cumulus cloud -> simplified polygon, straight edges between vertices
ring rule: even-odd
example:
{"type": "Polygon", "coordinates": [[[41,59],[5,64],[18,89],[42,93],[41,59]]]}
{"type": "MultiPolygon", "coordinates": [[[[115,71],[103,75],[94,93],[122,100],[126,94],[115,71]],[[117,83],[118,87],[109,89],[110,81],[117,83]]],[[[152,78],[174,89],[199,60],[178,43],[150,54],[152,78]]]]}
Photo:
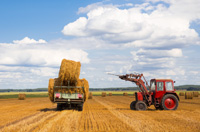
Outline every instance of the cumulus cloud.
{"type": "Polygon", "coordinates": [[[13,43],[0,43],[0,88],[27,88],[46,87],[48,84],[48,79],[58,77],[59,67],[63,58],[81,62],[82,64],[86,64],[90,63],[90,59],[88,57],[88,53],[80,48],[75,48],[67,46],[70,42],[59,45],[58,43],[54,44],[45,41],[41,39],[37,41],[34,39],[30,39],[27,37],[21,40],[14,40],[13,43]]]}
{"type": "Polygon", "coordinates": [[[80,49],[66,49],[62,47],[56,46],[58,47],[51,47],[51,45],[49,44],[43,45],[39,45],[40,42],[38,40],[37,46],[34,45],[33,41],[25,43],[25,41],[23,40],[27,40],[29,39],[25,38],[24,39],[15,41],[15,44],[0,44],[0,52],[1,50],[0,57],[0,64],[3,65],[7,65],[34,66],[48,66],[50,67],[59,66],[61,61],[64,58],[82,62],[83,63],[89,63],[90,61],[88,57],[88,53],[80,49]],[[30,44],[26,46],[18,45],[19,44],[23,44],[21,43],[28,44],[28,43],[30,44]]]}
{"type": "MultiPolygon", "coordinates": [[[[124,43],[126,47],[148,47],[152,48],[157,47],[167,47],[174,48],[173,44],[177,47],[181,47],[190,44],[198,44],[200,40],[198,34],[195,30],[190,28],[190,23],[200,17],[200,13],[199,4],[196,0],[189,1],[185,0],[184,1],[172,0],[168,0],[163,2],[171,3],[169,7],[163,3],[156,4],[146,3],[142,4],[126,9],[121,9],[117,6],[110,6],[95,4],[90,5],[85,8],[80,8],[81,12],[85,12],[82,10],[87,10],[87,17],[81,17],[75,21],[66,25],[62,31],[65,35],[76,36],[78,37],[83,36],[93,36],[97,38],[101,38],[102,40],[117,44],[118,43],[124,43]]],[[[157,1],[153,1],[156,3],[157,1]]]]}
{"type": "Polygon", "coordinates": [[[182,50],[180,49],[162,50],[147,50],[141,49],[135,52],[134,51],[130,53],[133,55],[137,58],[139,57],[148,58],[164,58],[168,57],[166,58],[171,57],[182,57],[182,50]]]}
{"type": "Polygon", "coordinates": [[[28,38],[30,37],[26,37],[21,40],[13,40],[13,43],[16,44],[30,44],[43,43],[47,43],[45,40],[41,39],[40,39],[37,41],[33,39],[28,38]]]}

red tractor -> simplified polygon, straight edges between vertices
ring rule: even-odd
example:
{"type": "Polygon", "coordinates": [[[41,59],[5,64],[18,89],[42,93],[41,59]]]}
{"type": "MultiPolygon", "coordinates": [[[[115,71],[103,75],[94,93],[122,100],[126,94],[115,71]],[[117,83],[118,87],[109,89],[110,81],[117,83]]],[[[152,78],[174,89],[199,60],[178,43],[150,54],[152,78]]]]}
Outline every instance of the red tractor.
{"type": "Polygon", "coordinates": [[[144,74],[127,74],[125,75],[116,75],[121,79],[126,81],[130,81],[135,83],[140,88],[140,92],[135,92],[135,95],[136,101],[134,101],[130,104],[130,108],[133,110],[145,110],[152,105],[154,105],[156,109],[165,110],[175,110],[178,108],[179,102],[179,98],[175,91],[174,86],[174,81],[170,79],[151,79],[150,83],[150,87],[148,84],[146,80],[143,75],[144,74]],[[146,86],[145,84],[146,82],[146,86]],[[149,92],[148,90],[149,88],[149,92]]]}

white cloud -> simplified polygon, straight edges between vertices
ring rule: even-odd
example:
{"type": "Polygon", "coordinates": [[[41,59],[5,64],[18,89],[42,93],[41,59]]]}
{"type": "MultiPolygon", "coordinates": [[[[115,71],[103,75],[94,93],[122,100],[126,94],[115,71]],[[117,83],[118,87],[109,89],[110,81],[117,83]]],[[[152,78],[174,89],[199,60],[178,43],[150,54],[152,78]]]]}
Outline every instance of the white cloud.
{"type": "Polygon", "coordinates": [[[165,4],[159,4],[153,5],[150,3],[146,3],[134,6],[134,7],[126,9],[122,9],[118,8],[119,6],[95,4],[90,5],[85,8],[79,8],[82,10],[88,10],[79,12],[88,12],[86,17],[81,17],[74,22],[67,24],[64,28],[62,32],[66,35],[75,36],[90,36],[102,39],[102,40],[117,44],[118,43],[123,43],[127,47],[149,47],[153,48],[158,47],[168,47],[172,48],[176,47],[180,47],[191,44],[199,44],[200,40],[198,34],[195,30],[190,28],[190,23],[200,17],[200,8],[199,2],[195,0],[189,1],[186,0],[182,1],[175,0],[177,1],[166,1],[171,4],[168,8],[165,4]],[[149,12],[147,11],[152,10],[149,12]]]}
{"type": "MultiPolygon", "coordinates": [[[[31,44],[22,46],[23,45],[13,44],[0,44],[0,64],[3,65],[7,65],[34,66],[50,66],[48,67],[60,66],[61,60],[64,58],[76,61],[80,61],[82,63],[89,63],[90,61],[90,59],[88,57],[88,53],[80,49],[76,49],[60,47],[59,46],[55,47],[51,47],[51,44],[40,45],[38,42],[37,46],[32,43],[31,44]]],[[[25,39],[17,41],[20,42],[24,40],[25,39]]]]}
{"type": "Polygon", "coordinates": [[[2,78],[6,79],[4,78],[9,79],[13,79],[14,76],[15,79],[20,78],[22,77],[22,73],[18,72],[0,72],[0,78],[2,78]]]}
{"type": "Polygon", "coordinates": [[[182,50],[180,49],[162,50],[147,50],[141,49],[135,52],[131,52],[134,57],[138,58],[139,55],[139,57],[148,58],[159,58],[174,57],[180,57],[184,56],[182,54],[182,50]]]}
{"type": "Polygon", "coordinates": [[[40,76],[53,76],[57,77],[58,73],[58,69],[47,67],[42,67],[38,68],[31,68],[30,71],[34,74],[40,76]]]}
{"type": "Polygon", "coordinates": [[[13,40],[13,43],[16,44],[30,44],[43,43],[47,43],[45,40],[41,39],[40,39],[37,41],[33,39],[31,39],[27,37],[23,38],[25,39],[19,40],[13,40]]]}

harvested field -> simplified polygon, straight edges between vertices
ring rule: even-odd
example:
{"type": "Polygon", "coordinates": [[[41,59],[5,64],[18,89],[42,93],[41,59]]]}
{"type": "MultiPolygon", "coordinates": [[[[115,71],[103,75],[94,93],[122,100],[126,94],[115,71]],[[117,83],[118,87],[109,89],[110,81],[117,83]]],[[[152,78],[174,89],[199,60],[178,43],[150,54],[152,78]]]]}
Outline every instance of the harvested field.
{"type": "Polygon", "coordinates": [[[75,110],[70,110],[56,111],[56,104],[51,103],[48,98],[28,98],[25,100],[21,101],[17,99],[1,99],[0,102],[0,131],[5,132],[9,131],[22,132],[32,131],[37,132],[54,132],[59,131],[63,132],[70,131],[68,132],[79,131],[105,131],[111,132],[116,131],[139,132],[143,131],[147,132],[152,131],[169,131],[192,132],[200,132],[200,97],[196,97],[191,100],[188,100],[183,96],[180,97],[181,100],[178,109],[175,111],[165,111],[157,110],[152,106],[146,111],[136,111],[130,110],[129,105],[135,98],[132,96],[114,96],[100,97],[102,96],[93,96],[93,99],[88,100],[84,105],[83,111],[79,112],[75,110]]]}

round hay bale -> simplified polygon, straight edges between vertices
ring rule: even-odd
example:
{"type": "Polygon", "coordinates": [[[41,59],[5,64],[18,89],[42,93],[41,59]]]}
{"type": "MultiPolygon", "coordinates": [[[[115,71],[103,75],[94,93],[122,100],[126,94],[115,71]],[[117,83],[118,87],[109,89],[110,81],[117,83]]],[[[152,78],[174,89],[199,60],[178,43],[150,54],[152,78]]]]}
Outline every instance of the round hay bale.
{"type": "Polygon", "coordinates": [[[128,96],[128,93],[123,93],[123,96],[128,96]]]}
{"type": "Polygon", "coordinates": [[[90,92],[89,95],[88,99],[92,99],[93,95],[92,96],[92,92],[90,92]]]}
{"type": "Polygon", "coordinates": [[[193,92],[193,97],[198,97],[199,93],[197,92],[193,92]]]}
{"type": "Polygon", "coordinates": [[[102,97],[106,97],[106,92],[102,92],[102,97]]]}
{"type": "Polygon", "coordinates": [[[112,93],[109,93],[109,96],[112,96],[112,93]]]}
{"type": "Polygon", "coordinates": [[[71,86],[75,86],[79,78],[81,65],[80,62],[77,62],[70,60],[63,59],[61,63],[59,74],[59,77],[58,77],[60,80],[62,84],[62,85],[66,86],[70,85],[71,86]]]}
{"type": "Polygon", "coordinates": [[[184,92],[180,92],[179,95],[180,96],[184,96],[185,95],[184,92]]]}
{"type": "Polygon", "coordinates": [[[18,97],[19,100],[25,100],[26,98],[26,94],[19,94],[18,97]]]}
{"type": "Polygon", "coordinates": [[[193,93],[191,92],[185,92],[185,99],[193,99],[193,93]]]}
{"type": "MultiPolygon", "coordinates": [[[[81,89],[83,88],[75,89],[76,90],[84,93],[84,100],[87,101],[89,94],[89,85],[88,81],[84,78],[82,79],[78,79],[77,83],[77,87],[78,86],[84,87],[84,90],[81,89]]],[[[73,90],[73,89],[72,88],[72,90],[73,90]]]]}
{"type": "Polygon", "coordinates": [[[49,80],[48,89],[48,93],[50,101],[53,102],[54,100],[54,88],[53,90],[54,84],[54,79],[50,78],[49,80]]]}

